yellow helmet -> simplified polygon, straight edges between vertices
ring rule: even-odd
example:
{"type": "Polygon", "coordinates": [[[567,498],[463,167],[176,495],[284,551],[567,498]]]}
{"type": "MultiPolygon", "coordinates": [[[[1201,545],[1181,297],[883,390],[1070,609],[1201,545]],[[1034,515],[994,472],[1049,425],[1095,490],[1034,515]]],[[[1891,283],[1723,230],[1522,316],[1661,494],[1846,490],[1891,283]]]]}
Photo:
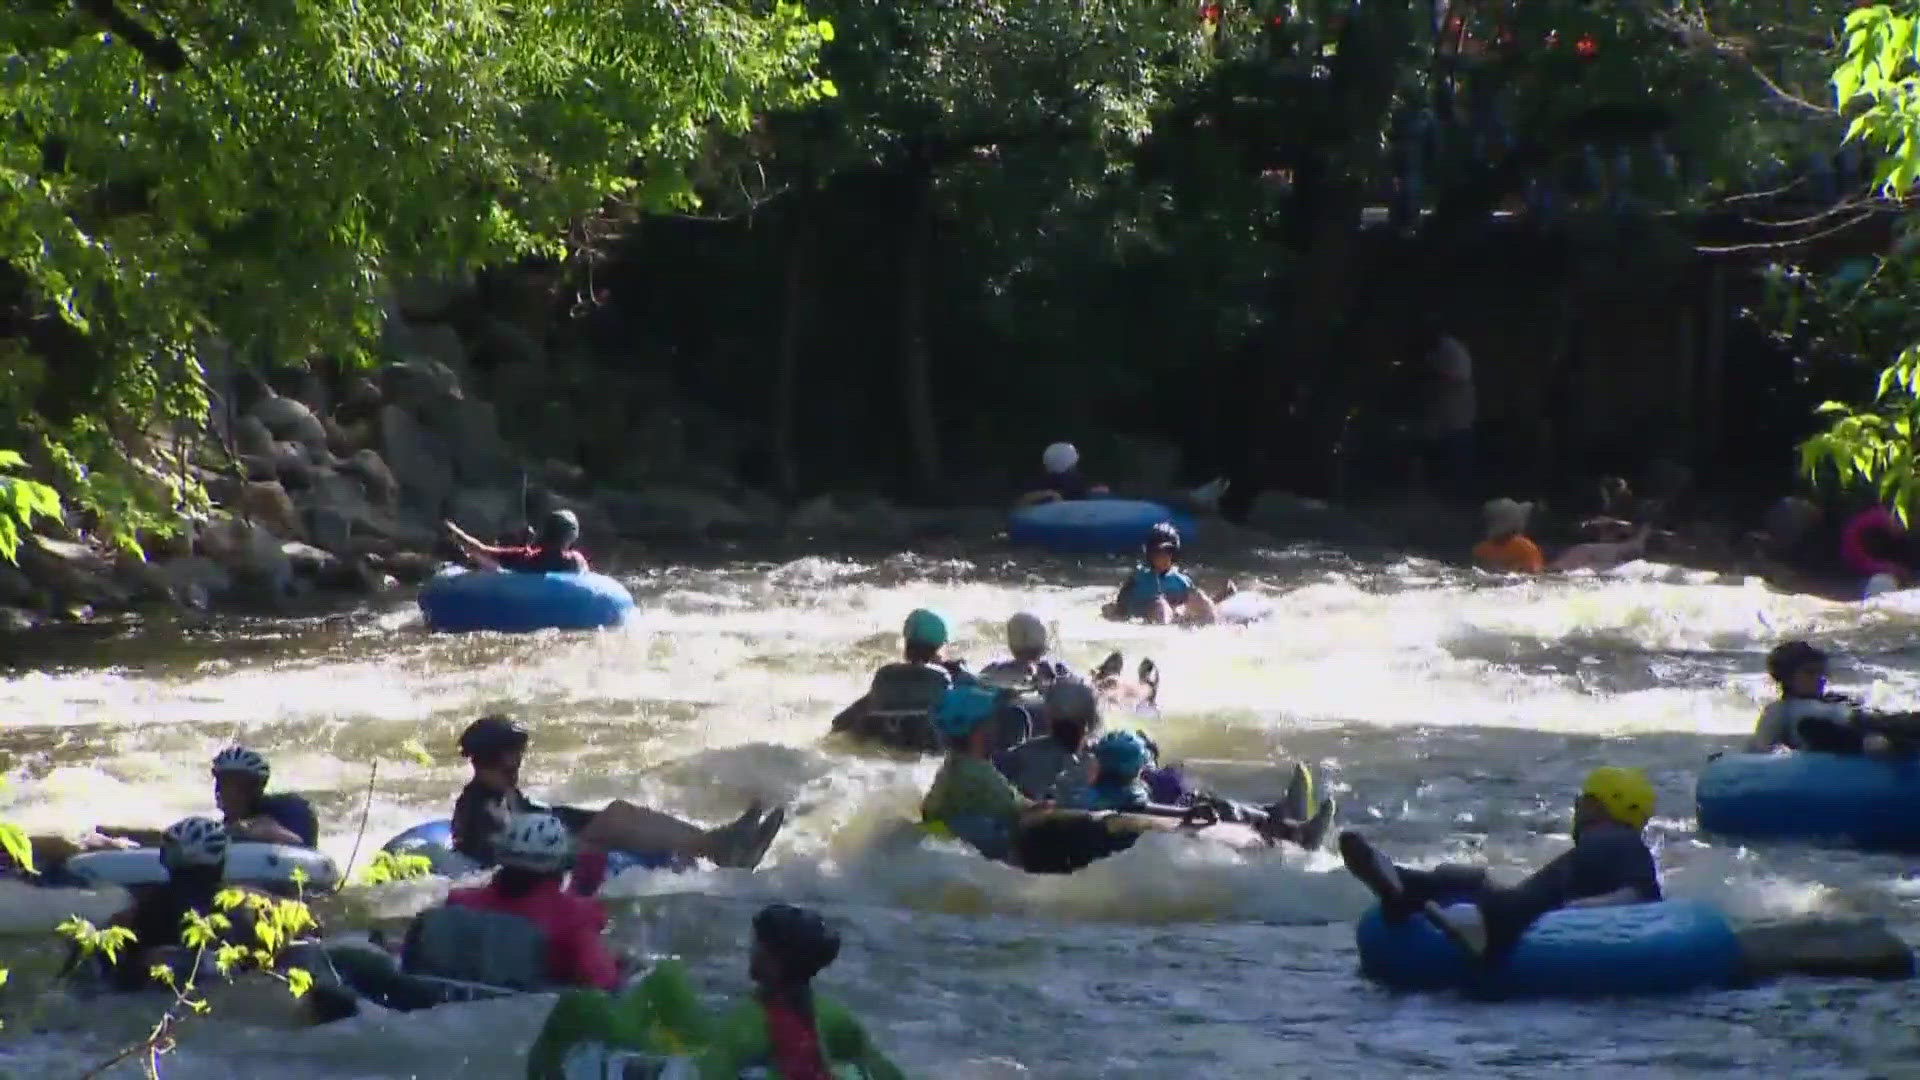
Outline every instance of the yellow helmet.
{"type": "Polygon", "coordinates": [[[1653,814],[1655,795],[1651,782],[1642,770],[1603,766],[1593,770],[1586,779],[1581,794],[1595,799],[1613,819],[1635,828],[1643,828],[1653,814]]]}

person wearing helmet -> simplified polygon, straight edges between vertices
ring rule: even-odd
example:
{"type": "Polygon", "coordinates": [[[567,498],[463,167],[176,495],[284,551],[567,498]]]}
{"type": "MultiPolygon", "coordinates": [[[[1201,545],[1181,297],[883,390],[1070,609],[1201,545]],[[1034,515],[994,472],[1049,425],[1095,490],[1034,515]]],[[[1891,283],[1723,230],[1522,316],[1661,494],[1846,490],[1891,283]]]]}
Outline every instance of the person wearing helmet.
{"type": "Polygon", "coordinates": [[[943,655],[950,635],[944,618],[925,608],[912,610],[903,624],[903,660],[883,666],[873,674],[867,693],[837,714],[832,723],[832,731],[876,740],[899,749],[937,753],[944,744],[929,723],[930,712],[950,687],[977,681],[962,661],[948,659],[943,655]]]}
{"type": "Polygon", "coordinates": [[[546,515],[532,544],[517,546],[498,546],[485,544],[450,521],[442,522],[446,533],[463,555],[483,568],[532,573],[586,573],[590,568],[585,556],[573,547],[580,537],[580,526],[577,515],[571,510],[557,509],[546,515]]]}
{"type": "Polygon", "coordinates": [[[598,901],[566,892],[561,886],[574,858],[573,836],[559,818],[545,811],[513,814],[492,842],[492,852],[499,867],[485,886],[451,890],[446,905],[516,916],[540,928],[547,948],[547,978],[556,985],[613,989],[620,981],[619,963],[601,939],[609,918],[598,901]]]}
{"type": "Polygon", "coordinates": [[[1421,913],[1464,949],[1478,956],[1501,960],[1536,918],[1559,908],[1645,903],[1663,899],[1656,863],[1643,834],[1655,806],[1654,789],[1642,771],[1603,765],[1589,773],[1576,800],[1572,828],[1573,846],[1514,887],[1492,884],[1484,867],[1444,864],[1425,871],[1396,866],[1355,832],[1341,833],[1338,846],[1347,870],[1379,896],[1383,916],[1392,923],[1421,913]]]}
{"type": "Polygon", "coordinates": [[[813,911],[778,902],[764,908],[753,918],[748,973],[755,986],[752,998],[740,1002],[722,1018],[714,1044],[697,1060],[700,1076],[730,1078],[760,1070],[783,1080],[830,1080],[847,1070],[869,1080],[904,1080],[904,1073],[882,1054],[847,1008],[813,988],[813,980],[839,956],[841,936],[813,911]]]}
{"type": "Polygon", "coordinates": [[[1037,804],[1023,795],[993,764],[994,718],[1000,705],[998,693],[975,684],[950,687],[932,713],[932,724],[947,744],[948,753],[921,805],[922,822],[943,827],[990,858],[1004,859],[1010,850],[1012,834],[1021,814],[1037,804]]]}
{"type": "Polygon", "coordinates": [[[1053,798],[1063,805],[1074,805],[1087,782],[1092,759],[1088,739],[1101,729],[1098,695],[1089,684],[1070,676],[1054,682],[1045,690],[1043,711],[1049,730],[995,756],[994,765],[1029,799],[1053,798]]]}
{"type": "Polygon", "coordinates": [[[258,890],[226,885],[224,875],[228,850],[235,839],[221,822],[207,817],[190,817],[174,823],[159,835],[159,859],[167,874],[166,883],[138,891],[134,903],[114,917],[111,924],[132,931],[135,940],[111,960],[101,957],[111,983],[116,990],[135,991],[153,984],[152,969],[157,963],[174,966],[192,959],[180,940],[186,916],[223,914],[229,922],[220,939],[237,944],[256,944],[256,917],[250,905],[242,904],[223,910],[214,898],[226,889],[259,896],[258,890]]]}
{"type": "MultiPolygon", "coordinates": [[[[1110,731],[1093,746],[1092,780],[1072,805],[1090,811],[1113,811],[1186,820],[1194,814],[1194,806],[1155,802],[1144,774],[1156,764],[1157,747],[1144,732],[1110,731]]],[[[1305,814],[1288,809],[1292,803],[1304,807],[1311,797],[1311,779],[1302,765],[1296,765],[1286,800],[1272,807],[1256,808],[1217,798],[1202,799],[1220,820],[1238,821],[1251,826],[1272,842],[1288,841],[1309,850],[1320,847],[1337,811],[1332,799],[1323,800],[1311,818],[1300,820],[1305,814]]]]}
{"type": "MultiPolygon", "coordinates": [[[[310,802],[300,795],[283,792],[269,795],[266,791],[272,770],[262,754],[237,744],[218,752],[211,763],[215,802],[220,811],[228,835],[236,842],[269,843],[312,848],[317,846],[318,818],[310,802]]],[[[158,846],[162,835],[150,829],[99,827],[100,835],[134,841],[142,846],[158,846]]]]}
{"type": "Polygon", "coordinates": [[[1006,623],[1006,635],[1009,658],[989,664],[981,670],[979,677],[982,681],[1000,687],[1023,690],[1042,690],[1059,679],[1071,677],[1071,671],[1065,664],[1048,657],[1050,646],[1048,630],[1039,617],[1023,610],[1011,616],[1006,623]]]}
{"type": "Polygon", "coordinates": [[[271,774],[270,765],[259,753],[240,746],[232,746],[218,753],[211,764],[216,804],[221,811],[228,832],[235,840],[312,847],[317,845],[317,816],[311,804],[302,796],[285,792],[268,794],[266,790],[271,774]]]}
{"type": "Polygon", "coordinates": [[[1078,501],[1105,497],[1110,493],[1107,485],[1088,482],[1079,470],[1080,457],[1078,451],[1071,443],[1057,442],[1046,447],[1042,456],[1044,475],[1034,488],[1021,496],[1016,502],[1016,506],[1029,506],[1060,501],[1078,501]]]}
{"type": "Polygon", "coordinates": [[[1103,610],[1107,618],[1121,620],[1139,618],[1155,624],[1168,625],[1177,621],[1193,625],[1210,624],[1217,618],[1214,602],[1175,564],[1181,549],[1181,536],[1172,522],[1162,522],[1150,528],[1142,546],[1146,564],[1137,567],[1120,588],[1115,600],[1103,610]]]}
{"type": "Polygon", "coordinates": [[[1769,652],[1766,663],[1768,674],[1780,689],[1781,698],[1767,705],[1757,720],[1755,732],[1746,745],[1748,752],[1765,753],[1780,749],[1852,755],[1867,754],[1882,756],[1909,753],[1917,735],[1915,714],[1869,711],[1857,699],[1827,691],[1828,657],[1822,650],[1802,640],[1784,642],[1769,652]]]}
{"type": "Polygon", "coordinates": [[[598,811],[566,806],[547,807],[530,800],[517,786],[529,737],[527,730],[508,716],[493,714],[476,719],[461,735],[458,749],[472,762],[473,776],[456,800],[452,820],[453,848],[483,867],[497,864],[496,838],[516,814],[551,814],[565,825],[580,847],[583,874],[576,874],[575,886],[589,892],[599,884],[590,878],[603,870],[606,851],[665,852],[685,858],[705,858],[720,866],[751,869],[759,863],[786,821],[784,807],[763,816],[756,804],[728,825],[707,829],[649,808],[618,799],[598,811]]]}

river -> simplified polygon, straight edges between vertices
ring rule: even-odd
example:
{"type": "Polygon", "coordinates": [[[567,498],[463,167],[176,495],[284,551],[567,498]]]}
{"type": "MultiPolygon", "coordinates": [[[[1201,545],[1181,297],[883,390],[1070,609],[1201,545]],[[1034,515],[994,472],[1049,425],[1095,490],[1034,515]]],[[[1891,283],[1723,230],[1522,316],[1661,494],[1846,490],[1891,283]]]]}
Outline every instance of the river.
{"type": "MultiPolygon", "coordinates": [[[[625,944],[684,957],[715,1000],[744,990],[748,919],[774,898],[819,906],[846,934],[841,960],[822,977],[913,1076],[986,1077],[1723,1075],[1864,1076],[1903,1072],[1920,1049],[1907,985],[1802,981],[1667,1000],[1486,1005],[1446,996],[1391,996],[1358,977],[1351,923],[1369,899],[1327,853],[1242,856],[1168,836],[1066,878],[1030,877],[946,846],[899,843],[892,824],[912,814],[936,767],[824,743],[829,719],[895,651],[902,616],[923,604],[948,614],[959,654],[981,663],[999,651],[1004,617],[1026,607],[1055,626],[1068,661],[1090,666],[1111,648],[1156,659],[1165,675],[1156,735],[1165,753],[1230,793],[1273,799],[1295,757],[1311,762],[1341,803],[1341,825],[1363,829],[1403,861],[1478,856],[1518,873],[1565,847],[1571,796],[1585,771],[1601,762],[1646,767],[1661,796],[1653,830],[1669,893],[1717,900],[1744,918],[1818,912],[1883,914],[1909,940],[1920,937],[1920,888],[1901,859],[1796,846],[1746,848],[1694,832],[1691,782],[1706,754],[1736,742],[1769,694],[1761,657],[1782,637],[1808,636],[1835,648],[1834,683],[1887,703],[1920,697],[1920,601],[1898,595],[1846,606],[1640,565],[1608,577],[1515,583],[1412,561],[1358,561],[1328,551],[1250,552],[1231,567],[1241,584],[1278,596],[1277,614],[1261,625],[1187,630],[1110,625],[1096,614],[1119,569],[1009,560],[831,559],[659,570],[628,576],[645,614],[620,633],[436,638],[421,632],[410,604],[300,622],[228,622],[209,628],[28,644],[0,686],[0,818],[42,830],[85,821],[157,826],[211,806],[207,760],[236,737],[271,757],[275,785],[309,794],[323,815],[323,847],[344,864],[367,816],[360,854],[422,818],[444,816],[466,775],[453,739],[475,715],[511,707],[536,733],[523,781],[534,795],[582,803],[622,796],[709,821],[731,817],[749,797],[790,803],[794,818],[761,870],[628,875],[607,886],[625,944]],[[431,768],[402,751],[411,739],[433,752],[431,768]]],[[[534,997],[286,1032],[216,1009],[163,1065],[166,1077],[516,1077],[550,999],[534,997]]],[[[0,1075],[75,1076],[150,1019],[152,1002],[83,1006],[28,980],[8,991],[0,1075]]],[[[0,883],[0,927],[18,943],[75,908],[96,915],[112,901],[0,883]]],[[[357,909],[396,917],[435,901],[446,884],[415,882],[356,892],[357,909]]]]}

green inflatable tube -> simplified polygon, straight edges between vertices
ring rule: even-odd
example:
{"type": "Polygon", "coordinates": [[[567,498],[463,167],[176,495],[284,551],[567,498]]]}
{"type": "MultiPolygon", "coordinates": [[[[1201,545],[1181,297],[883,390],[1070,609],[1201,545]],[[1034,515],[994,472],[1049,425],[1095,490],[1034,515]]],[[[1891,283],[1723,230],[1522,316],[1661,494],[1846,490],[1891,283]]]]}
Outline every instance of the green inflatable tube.
{"type": "MultiPolygon", "coordinates": [[[[702,1007],[681,962],[667,960],[622,995],[586,990],[562,992],[528,1055],[528,1080],[566,1080],[567,1057],[585,1046],[640,1056],[612,1075],[657,1074],[670,1067],[672,1076],[697,1076],[703,1080],[736,1080],[744,1069],[767,1066],[767,1036],[760,1004],[751,1000],[740,1003],[718,1022],[702,1007]]],[[[904,1075],[874,1047],[859,1024],[838,1004],[816,993],[815,1020],[835,1080],[904,1080],[904,1075]]]]}

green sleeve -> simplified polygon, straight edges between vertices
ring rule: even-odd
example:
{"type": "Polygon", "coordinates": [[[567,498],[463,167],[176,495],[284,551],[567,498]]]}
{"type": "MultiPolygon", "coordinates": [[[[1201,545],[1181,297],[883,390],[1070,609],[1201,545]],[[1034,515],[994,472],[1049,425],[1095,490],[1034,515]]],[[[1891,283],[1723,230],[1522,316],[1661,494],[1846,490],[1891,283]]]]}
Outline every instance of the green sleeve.
{"type": "Polygon", "coordinates": [[[833,1000],[816,995],[816,1021],[821,1035],[823,1048],[831,1062],[851,1063],[860,1067],[869,1080],[905,1080],[905,1074],[880,1051],[850,1012],[833,1000]]]}
{"type": "Polygon", "coordinates": [[[702,1080],[736,1080],[743,1069],[763,1061],[768,1057],[769,1047],[764,1013],[757,1001],[749,997],[739,1002],[721,1019],[711,1045],[697,1058],[697,1067],[702,1080]]]}

